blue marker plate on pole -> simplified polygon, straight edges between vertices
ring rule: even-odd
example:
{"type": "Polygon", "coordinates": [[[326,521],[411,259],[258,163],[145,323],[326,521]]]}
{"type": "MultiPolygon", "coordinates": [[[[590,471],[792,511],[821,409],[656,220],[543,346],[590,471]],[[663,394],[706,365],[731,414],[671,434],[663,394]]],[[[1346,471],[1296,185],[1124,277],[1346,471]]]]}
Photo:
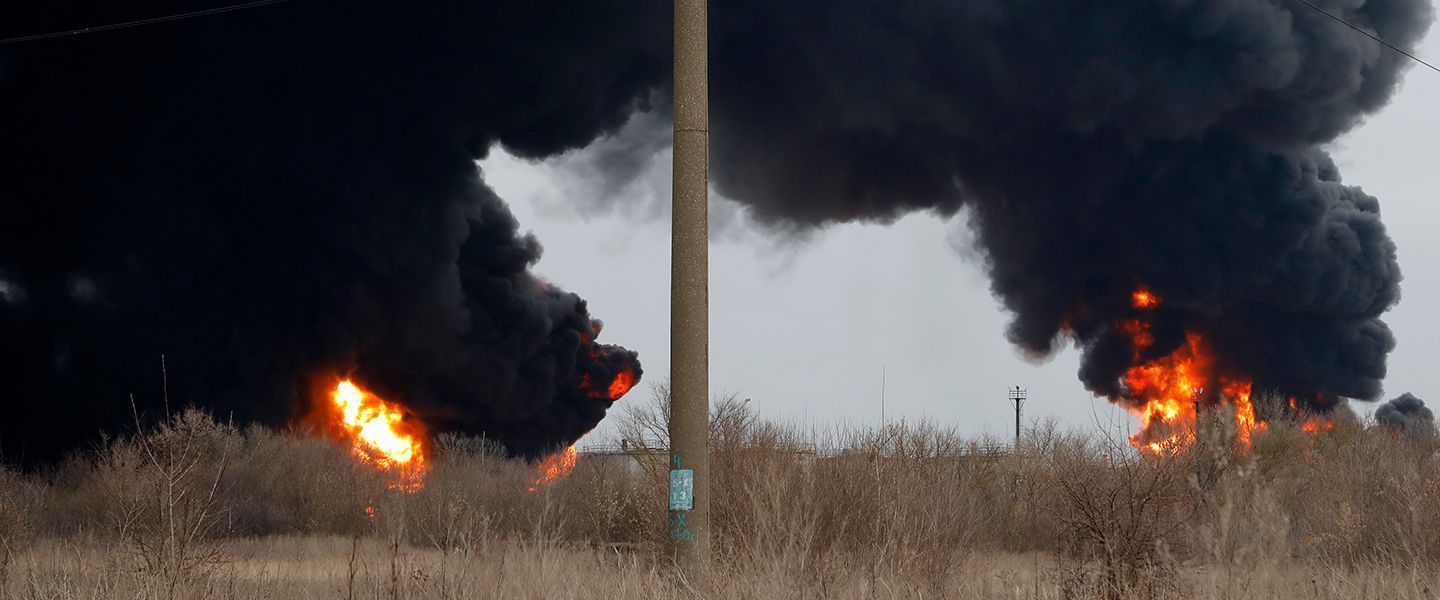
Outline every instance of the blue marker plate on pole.
{"type": "Polygon", "coordinates": [[[669,510],[692,510],[694,497],[694,480],[693,469],[676,469],[670,471],[669,500],[669,510]]]}

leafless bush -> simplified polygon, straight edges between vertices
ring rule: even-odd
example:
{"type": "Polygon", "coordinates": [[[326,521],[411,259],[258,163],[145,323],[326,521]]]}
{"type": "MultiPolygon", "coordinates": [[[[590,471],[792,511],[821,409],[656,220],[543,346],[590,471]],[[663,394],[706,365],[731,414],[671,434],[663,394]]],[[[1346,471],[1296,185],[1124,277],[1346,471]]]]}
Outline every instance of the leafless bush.
{"type": "Polygon", "coordinates": [[[187,410],[166,421],[130,437],[114,440],[101,450],[95,464],[95,477],[108,509],[107,516],[114,535],[128,544],[158,594],[172,598],[177,587],[204,575],[204,570],[220,558],[219,550],[209,539],[217,524],[221,484],[238,436],[231,427],[217,423],[201,411],[187,410]]]}
{"type": "Polygon", "coordinates": [[[1172,456],[1141,456],[1115,445],[1088,440],[1078,440],[1057,448],[1045,459],[1052,470],[1045,484],[1049,501],[1040,504],[1061,523],[1059,551],[1076,559],[1098,563],[1098,579],[1092,582],[1082,581],[1078,586],[1099,597],[1112,598],[1131,597],[1165,579],[1152,574],[1165,570],[1164,543],[1190,515],[1193,509],[1186,492],[1184,467],[1187,463],[1172,456]]]}
{"type": "Polygon", "coordinates": [[[0,467],[0,552],[4,552],[6,548],[15,548],[25,543],[33,533],[30,513],[35,510],[39,500],[36,486],[16,472],[0,467]]]}
{"type": "Polygon", "coordinates": [[[29,516],[36,508],[38,501],[36,486],[18,474],[0,466],[0,599],[5,596],[4,590],[8,587],[15,555],[28,546],[35,532],[29,516]]]}
{"type": "Polygon", "coordinates": [[[231,535],[251,535],[281,533],[319,533],[349,535],[363,531],[371,525],[366,509],[386,494],[385,475],[357,462],[347,448],[330,440],[303,432],[276,433],[259,427],[251,427],[237,444],[241,454],[231,465],[223,482],[223,529],[231,535]]]}
{"type": "MultiPolygon", "coordinates": [[[[514,483],[495,471],[499,460],[486,453],[465,453],[450,451],[438,457],[427,474],[425,487],[413,493],[393,495],[392,500],[405,500],[403,511],[414,540],[444,552],[472,553],[481,539],[489,535],[492,515],[502,512],[494,500],[502,496],[501,486],[513,487],[514,483]]],[[[394,513],[394,501],[381,506],[388,513],[394,513]]]]}
{"type": "MultiPolygon", "coordinates": [[[[989,563],[1006,563],[1000,580],[1033,587],[1024,597],[1179,597],[1200,588],[1212,597],[1248,597],[1263,586],[1285,589],[1257,574],[1291,572],[1300,565],[1346,576],[1405,573],[1414,590],[1424,590],[1440,564],[1440,466],[1434,442],[1353,421],[1313,432],[1279,418],[1251,433],[1247,444],[1233,426],[1233,416],[1208,412],[1197,443],[1159,457],[1138,453],[1123,442],[1042,423],[1029,428],[1018,455],[989,439],[968,439],[955,429],[925,422],[813,432],[764,419],[738,395],[715,398],[710,429],[714,567],[732,581],[787,581],[808,591],[795,597],[876,596],[854,590],[889,590],[896,597],[989,597],[997,590],[964,580],[989,563]]],[[[515,577],[505,569],[544,569],[543,560],[594,561],[580,568],[648,573],[664,563],[665,388],[656,388],[653,403],[629,402],[615,415],[624,443],[611,455],[585,457],[568,477],[537,485],[537,465],[506,458],[496,446],[469,438],[442,435],[434,443],[423,488],[395,488],[388,476],[354,459],[349,447],[302,430],[276,431],[255,426],[241,431],[193,410],[139,433],[107,441],[41,473],[0,472],[0,540],[27,556],[58,543],[81,545],[124,541],[144,576],[134,581],[163,596],[178,589],[200,594],[219,586],[216,549],[259,537],[302,535],[305,539],[344,539],[350,583],[339,586],[367,597],[493,595],[514,588],[468,589],[478,579],[515,577]],[[540,567],[503,561],[541,560],[540,567]]],[[[711,597],[747,597],[730,589],[646,588],[665,598],[682,591],[711,597]]],[[[0,575],[36,571],[34,563],[0,561],[0,575]]]]}

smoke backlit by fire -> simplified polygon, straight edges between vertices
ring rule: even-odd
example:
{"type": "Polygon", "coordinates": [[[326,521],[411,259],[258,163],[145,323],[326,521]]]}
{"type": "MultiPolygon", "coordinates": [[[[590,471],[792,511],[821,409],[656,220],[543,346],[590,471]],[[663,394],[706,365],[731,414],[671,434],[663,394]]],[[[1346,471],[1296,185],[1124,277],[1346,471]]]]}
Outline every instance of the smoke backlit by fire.
{"type": "MultiPolygon", "coordinates": [[[[607,400],[612,402],[618,400],[627,393],[638,382],[638,373],[632,364],[622,363],[609,382],[597,385],[589,373],[582,374],[580,382],[580,387],[588,397],[593,398],[607,400]]],[[[614,355],[615,349],[592,344],[588,338],[585,343],[592,346],[589,352],[589,360],[593,363],[607,363],[614,355]]]]}

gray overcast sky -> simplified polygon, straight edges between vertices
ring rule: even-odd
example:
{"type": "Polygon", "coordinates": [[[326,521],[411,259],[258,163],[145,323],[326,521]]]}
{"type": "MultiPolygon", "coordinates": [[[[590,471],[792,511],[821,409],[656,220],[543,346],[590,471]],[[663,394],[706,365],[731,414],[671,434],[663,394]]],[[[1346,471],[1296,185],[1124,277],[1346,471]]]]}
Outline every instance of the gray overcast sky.
{"type": "MultiPolygon", "coordinates": [[[[732,221],[734,207],[719,199],[711,255],[711,390],[748,396],[765,417],[820,425],[873,424],[880,421],[881,369],[886,368],[888,418],[933,419],[967,432],[1006,435],[1013,416],[1005,397],[1006,386],[1023,385],[1031,391],[1026,420],[1049,417],[1080,428],[1125,419],[1103,399],[1094,399],[1077,380],[1078,353],[1071,348],[1038,365],[1021,357],[1003,338],[1007,316],[991,296],[979,260],[963,254],[969,236],[960,218],[949,222],[917,213],[890,225],[848,225],[829,228],[799,241],[782,242],[732,221]]],[[[668,374],[669,288],[669,149],[660,151],[635,184],[619,192],[622,202],[596,197],[575,173],[585,162],[585,154],[529,164],[499,152],[481,164],[490,183],[511,205],[524,228],[534,231],[547,249],[536,272],[589,300],[592,312],[606,323],[601,340],[638,350],[646,372],[646,387],[668,374]]],[[[1434,196],[1440,184],[1440,74],[1418,65],[1411,68],[1391,104],[1331,148],[1346,181],[1381,199],[1383,219],[1397,245],[1404,275],[1402,303],[1386,316],[1400,343],[1390,357],[1386,398],[1408,391],[1435,404],[1440,395],[1440,321],[1433,310],[1440,305],[1440,219],[1434,196]]],[[[1440,35],[1434,27],[1416,55],[1440,63],[1440,35]]],[[[648,390],[639,388],[621,402],[644,400],[648,390]]],[[[1356,406],[1367,414],[1373,405],[1356,406]]]]}

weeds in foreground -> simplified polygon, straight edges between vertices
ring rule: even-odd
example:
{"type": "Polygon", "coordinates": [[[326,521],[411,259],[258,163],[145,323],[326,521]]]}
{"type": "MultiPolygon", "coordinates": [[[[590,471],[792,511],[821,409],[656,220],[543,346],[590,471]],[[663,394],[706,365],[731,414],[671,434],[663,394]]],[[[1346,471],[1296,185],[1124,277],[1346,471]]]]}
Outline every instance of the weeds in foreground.
{"type": "Polygon", "coordinates": [[[1030,428],[1019,454],[998,451],[992,440],[970,440],[939,424],[917,423],[817,434],[760,419],[739,399],[718,400],[712,442],[714,569],[734,584],[721,589],[671,576],[663,549],[663,403],[620,413],[621,452],[583,458],[570,477],[531,493],[532,466],[505,459],[495,448],[463,438],[438,439],[426,486],[418,491],[389,490],[382,477],[349,457],[347,448],[302,432],[234,428],[191,410],[135,435],[112,439],[43,473],[0,472],[0,596],[270,597],[343,596],[347,598],[588,596],[602,590],[610,597],[995,597],[1038,598],[1283,597],[1302,586],[1316,597],[1433,597],[1440,554],[1440,477],[1432,438],[1412,439],[1364,424],[1344,424],[1315,435],[1275,422],[1244,449],[1218,417],[1199,446],[1163,456],[1140,456],[1125,445],[1043,424],[1030,428]]]}

